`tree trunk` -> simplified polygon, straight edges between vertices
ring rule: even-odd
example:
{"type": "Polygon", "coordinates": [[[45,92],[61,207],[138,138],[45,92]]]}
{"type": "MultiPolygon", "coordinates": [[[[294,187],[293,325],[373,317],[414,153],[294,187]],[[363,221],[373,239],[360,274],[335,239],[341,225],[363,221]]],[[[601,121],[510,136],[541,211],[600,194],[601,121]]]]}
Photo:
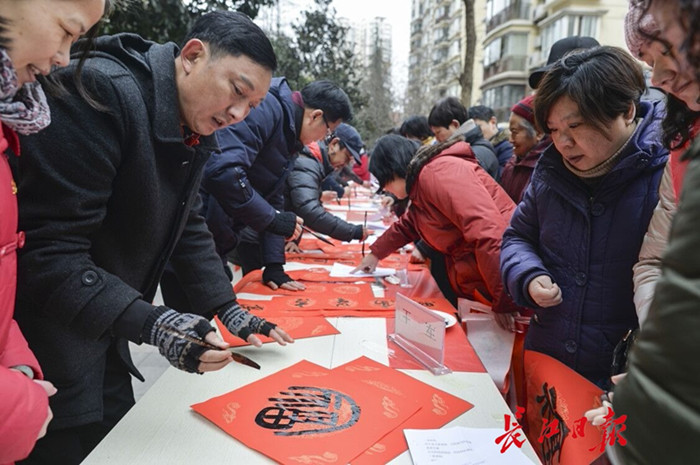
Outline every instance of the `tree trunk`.
{"type": "Polygon", "coordinates": [[[467,107],[471,106],[471,100],[473,83],[474,63],[474,57],[476,45],[476,33],[474,9],[474,0],[463,0],[465,11],[465,21],[466,43],[463,69],[459,79],[461,87],[461,101],[467,107]]]}

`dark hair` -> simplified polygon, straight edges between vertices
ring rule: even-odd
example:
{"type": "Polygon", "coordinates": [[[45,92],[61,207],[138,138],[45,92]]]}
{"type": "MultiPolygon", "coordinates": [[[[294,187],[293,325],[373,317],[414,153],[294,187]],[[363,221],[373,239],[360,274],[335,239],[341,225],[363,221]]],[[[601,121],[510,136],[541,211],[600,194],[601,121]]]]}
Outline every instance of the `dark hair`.
{"type": "Polygon", "coordinates": [[[344,122],[348,122],[352,120],[352,106],[348,96],[341,88],[331,81],[325,80],[318,80],[310,83],[303,88],[301,92],[305,107],[313,109],[319,109],[323,111],[325,119],[329,122],[334,122],[340,120],[344,122]]]}
{"type": "Polygon", "coordinates": [[[407,168],[411,160],[420,146],[418,142],[404,137],[392,134],[380,137],[376,142],[370,158],[369,169],[370,173],[376,177],[381,188],[394,179],[399,178],[404,180],[407,176],[407,168]]]}
{"type": "Polygon", "coordinates": [[[666,115],[662,121],[663,137],[663,145],[671,150],[682,147],[690,138],[690,130],[696,119],[700,116],[700,112],[696,112],[689,109],[685,103],[671,94],[667,94],[666,115]]]}
{"type": "Polygon", "coordinates": [[[576,103],[583,120],[597,129],[602,135],[607,135],[607,124],[619,116],[628,113],[631,103],[638,109],[640,98],[646,88],[641,66],[630,54],[618,47],[602,46],[594,48],[574,51],[555,63],[540,82],[534,103],[534,116],[541,133],[550,134],[547,122],[552,106],[562,97],[566,96],[576,103]]]}
{"type": "Polygon", "coordinates": [[[453,120],[457,120],[460,125],[468,119],[468,115],[466,107],[455,97],[447,97],[440,100],[434,105],[429,114],[428,119],[429,125],[435,127],[443,127],[447,128],[453,120]]]}
{"type": "Polygon", "coordinates": [[[434,135],[428,123],[428,119],[424,116],[411,116],[403,122],[399,130],[400,134],[405,137],[411,137],[423,140],[434,135]]]}
{"type": "Polygon", "coordinates": [[[237,56],[244,55],[265,68],[274,72],[277,67],[277,59],[270,40],[260,28],[246,15],[240,12],[233,11],[217,10],[203,15],[197,19],[186,35],[182,45],[186,44],[190,39],[198,39],[208,44],[213,58],[225,55],[237,56]]]}
{"type": "Polygon", "coordinates": [[[482,105],[475,106],[469,107],[468,112],[468,117],[473,119],[477,119],[488,122],[492,118],[496,116],[492,108],[482,105]]]}

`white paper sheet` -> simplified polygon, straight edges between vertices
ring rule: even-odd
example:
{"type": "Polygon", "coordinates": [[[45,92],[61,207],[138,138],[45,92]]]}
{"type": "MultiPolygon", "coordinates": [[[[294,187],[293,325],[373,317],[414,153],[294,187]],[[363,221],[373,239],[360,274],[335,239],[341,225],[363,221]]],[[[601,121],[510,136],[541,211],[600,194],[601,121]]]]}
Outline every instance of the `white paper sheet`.
{"type": "Polygon", "coordinates": [[[376,268],[373,273],[367,273],[359,271],[356,273],[350,273],[356,268],[353,266],[337,263],[334,263],[330,273],[330,277],[342,278],[351,277],[361,278],[362,277],[380,277],[389,276],[395,274],[396,270],[392,268],[376,268]]]}
{"type": "Polygon", "coordinates": [[[531,465],[534,463],[514,444],[510,445],[505,452],[501,453],[503,441],[496,445],[495,439],[504,434],[506,430],[495,428],[485,428],[451,427],[453,428],[431,429],[426,430],[408,429],[403,430],[408,444],[412,460],[414,465],[531,465]]]}

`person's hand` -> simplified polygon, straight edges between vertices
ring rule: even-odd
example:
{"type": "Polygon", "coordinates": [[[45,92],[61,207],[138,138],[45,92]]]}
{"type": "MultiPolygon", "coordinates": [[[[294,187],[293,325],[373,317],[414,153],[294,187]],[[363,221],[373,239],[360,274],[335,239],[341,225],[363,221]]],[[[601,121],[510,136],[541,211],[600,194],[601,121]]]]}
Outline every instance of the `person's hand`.
{"type": "Polygon", "coordinates": [[[496,323],[497,322],[498,326],[507,331],[511,332],[515,332],[515,317],[518,316],[518,312],[506,313],[494,313],[496,323]]]}
{"type": "Polygon", "coordinates": [[[330,190],[328,191],[323,191],[321,195],[321,201],[322,203],[335,202],[338,200],[338,195],[336,191],[330,190]]]}
{"type": "Polygon", "coordinates": [[[362,238],[359,240],[364,241],[366,241],[368,237],[372,234],[373,234],[373,231],[369,230],[367,227],[363,227],[362,232],[362,238]]]}
{"type": "Polygon", "coordinates": [[[359,272],[367,273],[371,273],[375,270],[379,260],[374,254],[370,253],[365,256],[360,264],[356,268],[351,271],[352,274],[359,272]]]}
{"type": "Polygon", "coordinates": [[[348,197],[350,196],[351,192],[351,187],[349,186],[344,186],[344,192],[343,197],[347,198],[348,197]]]}
{"type": "Polygon", "coordinates": [[[288,275],[284,271],[282,264],[268,264],[265,268],[262,275],[262,281],[269,287],[274,290],[281,288],[283,289],[297,291],[306,290],[305,286],[299,282],[295,281],[288,275]]]}
{"type": "MultiPolygon", "coordinates": [[[[53,396],[58,391],[51,382],[43,380],[39,380],[35,379],[33,381],[41,386],[46,392],[49,397],[53,396]]],[[[47,407],[47,415],[45,420],[38,434],[37,439],[44,437],[47,431],[48,426],[53,417],[52,411],[50,407],[47,407]]]]}
{"type": "Polygon", "coordinates": [[[394,197],[385,195],[386,196],[382,196],[381,201],[381,206],[384,208],[389,209],[394,205],[395,201],[394,197]]]}
{"type": "Polygon", "coordinates": [[[231,333],[240,338],[257,347],[262,346],[262,342],[255,334],[262,334],[271,338],[281,345],[294,342],[293,338],[287,334],[284,330],[273,323],[254,315],[240,307],[239,303],[235,303],[224,311],[219,312],[218,317],[219,319],[231,333]]]}
{"type": "Polygon", "coordinates": [[[364,186],[362,187],[369,188],[367,189],[371,188],[371,183],[368,179],[367,181],[363,181],[362,185],[364,186]]]}
{"type": "MultiPolygon", "coordinates": [[[[602,400],[602,406],[597,408],[592,409],[585,412],[584,415],[589,422],[594,426],[599,426],[605,423],[605,416],[609,414],[609,409],[612,408],[612,404],[606,400],[602,400]]],[[[626,376],[626,373],[622,373],[611,377],[612,383],[616,385],[622,379],[626,376]]],[[[611,402],[613,399],[613,391],[606,394],[608,398],[611,402]]]]}
{"type": "Polygon", "coordinates": [[[423,263],[427,260],[425,258],[417,247],[414,247],[409,258],[409,262],[412,263],[423,263]]]}
{"type": "Polygon", "coordinates": [[[296,242],[292,241],[285,243],[285,253],[302,253],[302,251],[296,242]]]}
{"type": "Polygon", "coordinates": [[[528,291],[533,301],[541,307],[545,308],[554,306],[560,304],[562,300],[561,290],[557,284],[552,282],[551,278],[546,275],[541,275],[534,278],[528,285],[528,291]]]}
{"type": "Polygon", "coordinates": [[[165,306],[161,306],[154,309],[153,318],[149,317],[148,321],[153,321],[145,325],[141,335],[144,342],[158,347],[159,351],[169,362],[173,366],[183,371],[201,373],[219,370],[232,361],[232,356],[227,349],[229,345],[222,340],[215,332],[209,321],[198,315],[178,312],[165,306]],[[193,340],[203,340],[221,349],[221,350],[210,349],[193,341],[193,340]],[[183,334],[192,339],[188,340],[183,334]]]}
{"type": "Polygon", "coordinates": [[[296,240],[297,239],[301,236],[302,232],[303,220],[300,216],[296,216],[296,222],[294,231],[292,235],[286,238],[287,242],[296,240]]]}

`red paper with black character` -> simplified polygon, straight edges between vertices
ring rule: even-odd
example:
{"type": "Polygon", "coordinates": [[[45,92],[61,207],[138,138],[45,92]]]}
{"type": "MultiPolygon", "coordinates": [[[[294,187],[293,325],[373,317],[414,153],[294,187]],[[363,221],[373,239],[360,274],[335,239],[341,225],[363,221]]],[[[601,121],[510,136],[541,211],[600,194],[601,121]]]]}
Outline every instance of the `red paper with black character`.
{"type": "Polygon", "coordinates": [[[599,446],[604,439],[600,430],[585,420],[584,415],[586,411],[601,405],[600,398],[602,390],[567,366],[553,358],[538,352],[525,349],[524,358],[527,403],[525,417],[528,438],[544,465],[589,465],[601,455],[599,446]]]}
{"type": "MultiPolygon", "coordinates": [[[[318,462],[345,464],[352,460],[418,411],[420,404],[411,398],[387,391],[379,393],[368,389],[366,384],[355,380],[353,373],[326,369],[305,360],[267,377],[218,397],[190,406],[197,412],[246,445],[283,464],[314,463],[318,462]]],[[[380,375],[376,381],[384,382],[380,375]]]]}
{"type": "MultiPolygon", "coordinates": [[[[276,315],[268,320],[276,324],[295,339],[300,339],[327,335],[340,334],[338,330],[323,317],[312,317],[290,316],[276,315]]],[[[249,343],[231,334],[216,316],[215,321],[224,341],[228,343],[232,347],[236,347],[250,345],[249,343]]],[[[257,336],[263,343],[276,342],[271,338],[258,334],[257,336]]]]}
{"type": "Polygon", "coordinates": [[[472,408],[473,404],[441,390],[426,384],[410,376],[388,367],[366,357],[361,357],[336,368],[332,371],[344,371],[355,380],[365,384],[367,390],[373,390],[379,395],[390,393],[412,398],[420,403],[422,407],[418,412],[366,450],[363,454],[352,460],[352,465],[369,464],[382,464],[386,463],[408,449],[403,430],[407,428],[416,429],[433,429],[441,427],[472,408]]]}

